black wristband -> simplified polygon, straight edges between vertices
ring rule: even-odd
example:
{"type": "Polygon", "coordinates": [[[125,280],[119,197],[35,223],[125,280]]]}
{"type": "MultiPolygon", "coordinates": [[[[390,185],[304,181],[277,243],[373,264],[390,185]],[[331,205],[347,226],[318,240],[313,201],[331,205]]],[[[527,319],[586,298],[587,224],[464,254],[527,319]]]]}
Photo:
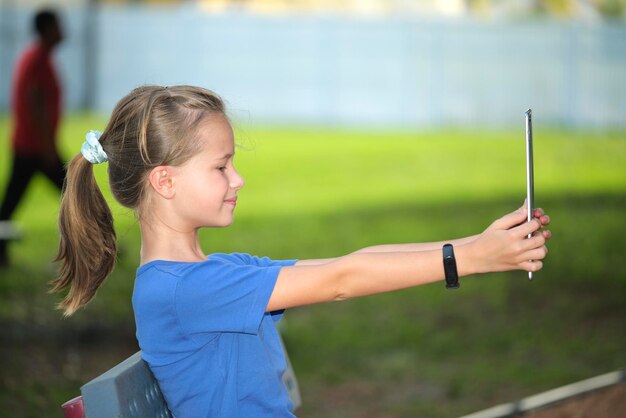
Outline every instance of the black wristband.
{"type": "Polygon", "coordinates": [[[452,244],[445,244],[442,249],[443,253],[443,262],[446,284],[446,289],[458,289],[460,286],[454,252],[452,244]]]}

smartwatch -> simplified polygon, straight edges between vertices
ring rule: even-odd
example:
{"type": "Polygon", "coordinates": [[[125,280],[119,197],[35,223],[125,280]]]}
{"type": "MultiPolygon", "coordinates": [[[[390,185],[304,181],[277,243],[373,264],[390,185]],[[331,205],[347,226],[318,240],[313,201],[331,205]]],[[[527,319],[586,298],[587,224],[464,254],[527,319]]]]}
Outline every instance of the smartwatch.
{"type": "Polygon", "coordinates": [[[454,252],[452,244],[445,244],[442,249],[443,255],[443,263],[445,276],[446,286],[447,289],[458,289],[460,286],[454,252]]]}

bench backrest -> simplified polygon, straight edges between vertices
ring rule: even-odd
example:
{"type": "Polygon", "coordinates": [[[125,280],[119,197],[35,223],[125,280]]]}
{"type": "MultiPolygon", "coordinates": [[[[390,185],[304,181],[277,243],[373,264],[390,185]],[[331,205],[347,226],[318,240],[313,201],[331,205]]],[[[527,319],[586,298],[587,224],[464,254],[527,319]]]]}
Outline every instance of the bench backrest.
{"type": "Polygon", "coordinates": [[[85,413],[87,418],[136,418],[143,417],[168,418],[172,417],[154,376],[147,365],[141,358],[141,352],[137,352],[116,366],[81,387],[85,413]]]}

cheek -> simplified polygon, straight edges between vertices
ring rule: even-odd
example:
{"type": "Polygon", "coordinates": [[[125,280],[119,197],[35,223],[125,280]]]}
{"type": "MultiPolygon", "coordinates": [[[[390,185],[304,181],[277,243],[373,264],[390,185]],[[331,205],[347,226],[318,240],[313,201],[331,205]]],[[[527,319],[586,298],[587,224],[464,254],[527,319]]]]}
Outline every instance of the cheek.
{"type": "Polygon", "coordinates": [[[221,191],[228,187],[228,181],[225,175],[221,173],[217,173],[219,174],[213,175],[211,180],[208,186],[209,187],[217,192],[218,190],[221,191]]]}
{"type": "Polygon", "coordinates": [[[222,202],[228,192],[229,186],[228,179],[220,173],[216,175],[212,175],[210,179],[204,186],[204,194],[217,202],[217,201],[222,202]]]}

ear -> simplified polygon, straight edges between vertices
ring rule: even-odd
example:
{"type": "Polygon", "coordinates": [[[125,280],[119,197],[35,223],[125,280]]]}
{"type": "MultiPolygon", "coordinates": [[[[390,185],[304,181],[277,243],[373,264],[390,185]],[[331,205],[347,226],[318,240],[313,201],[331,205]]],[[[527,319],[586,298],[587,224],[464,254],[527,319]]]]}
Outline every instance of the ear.
{"type": "Polygon", "coordinates": [[[151,169],[149,176],[149,182],[153,190],[165,199],[169,199],[173,198],[175,194],[174,185],[174,169],[170,166],[159,166],[151,169]]]}

